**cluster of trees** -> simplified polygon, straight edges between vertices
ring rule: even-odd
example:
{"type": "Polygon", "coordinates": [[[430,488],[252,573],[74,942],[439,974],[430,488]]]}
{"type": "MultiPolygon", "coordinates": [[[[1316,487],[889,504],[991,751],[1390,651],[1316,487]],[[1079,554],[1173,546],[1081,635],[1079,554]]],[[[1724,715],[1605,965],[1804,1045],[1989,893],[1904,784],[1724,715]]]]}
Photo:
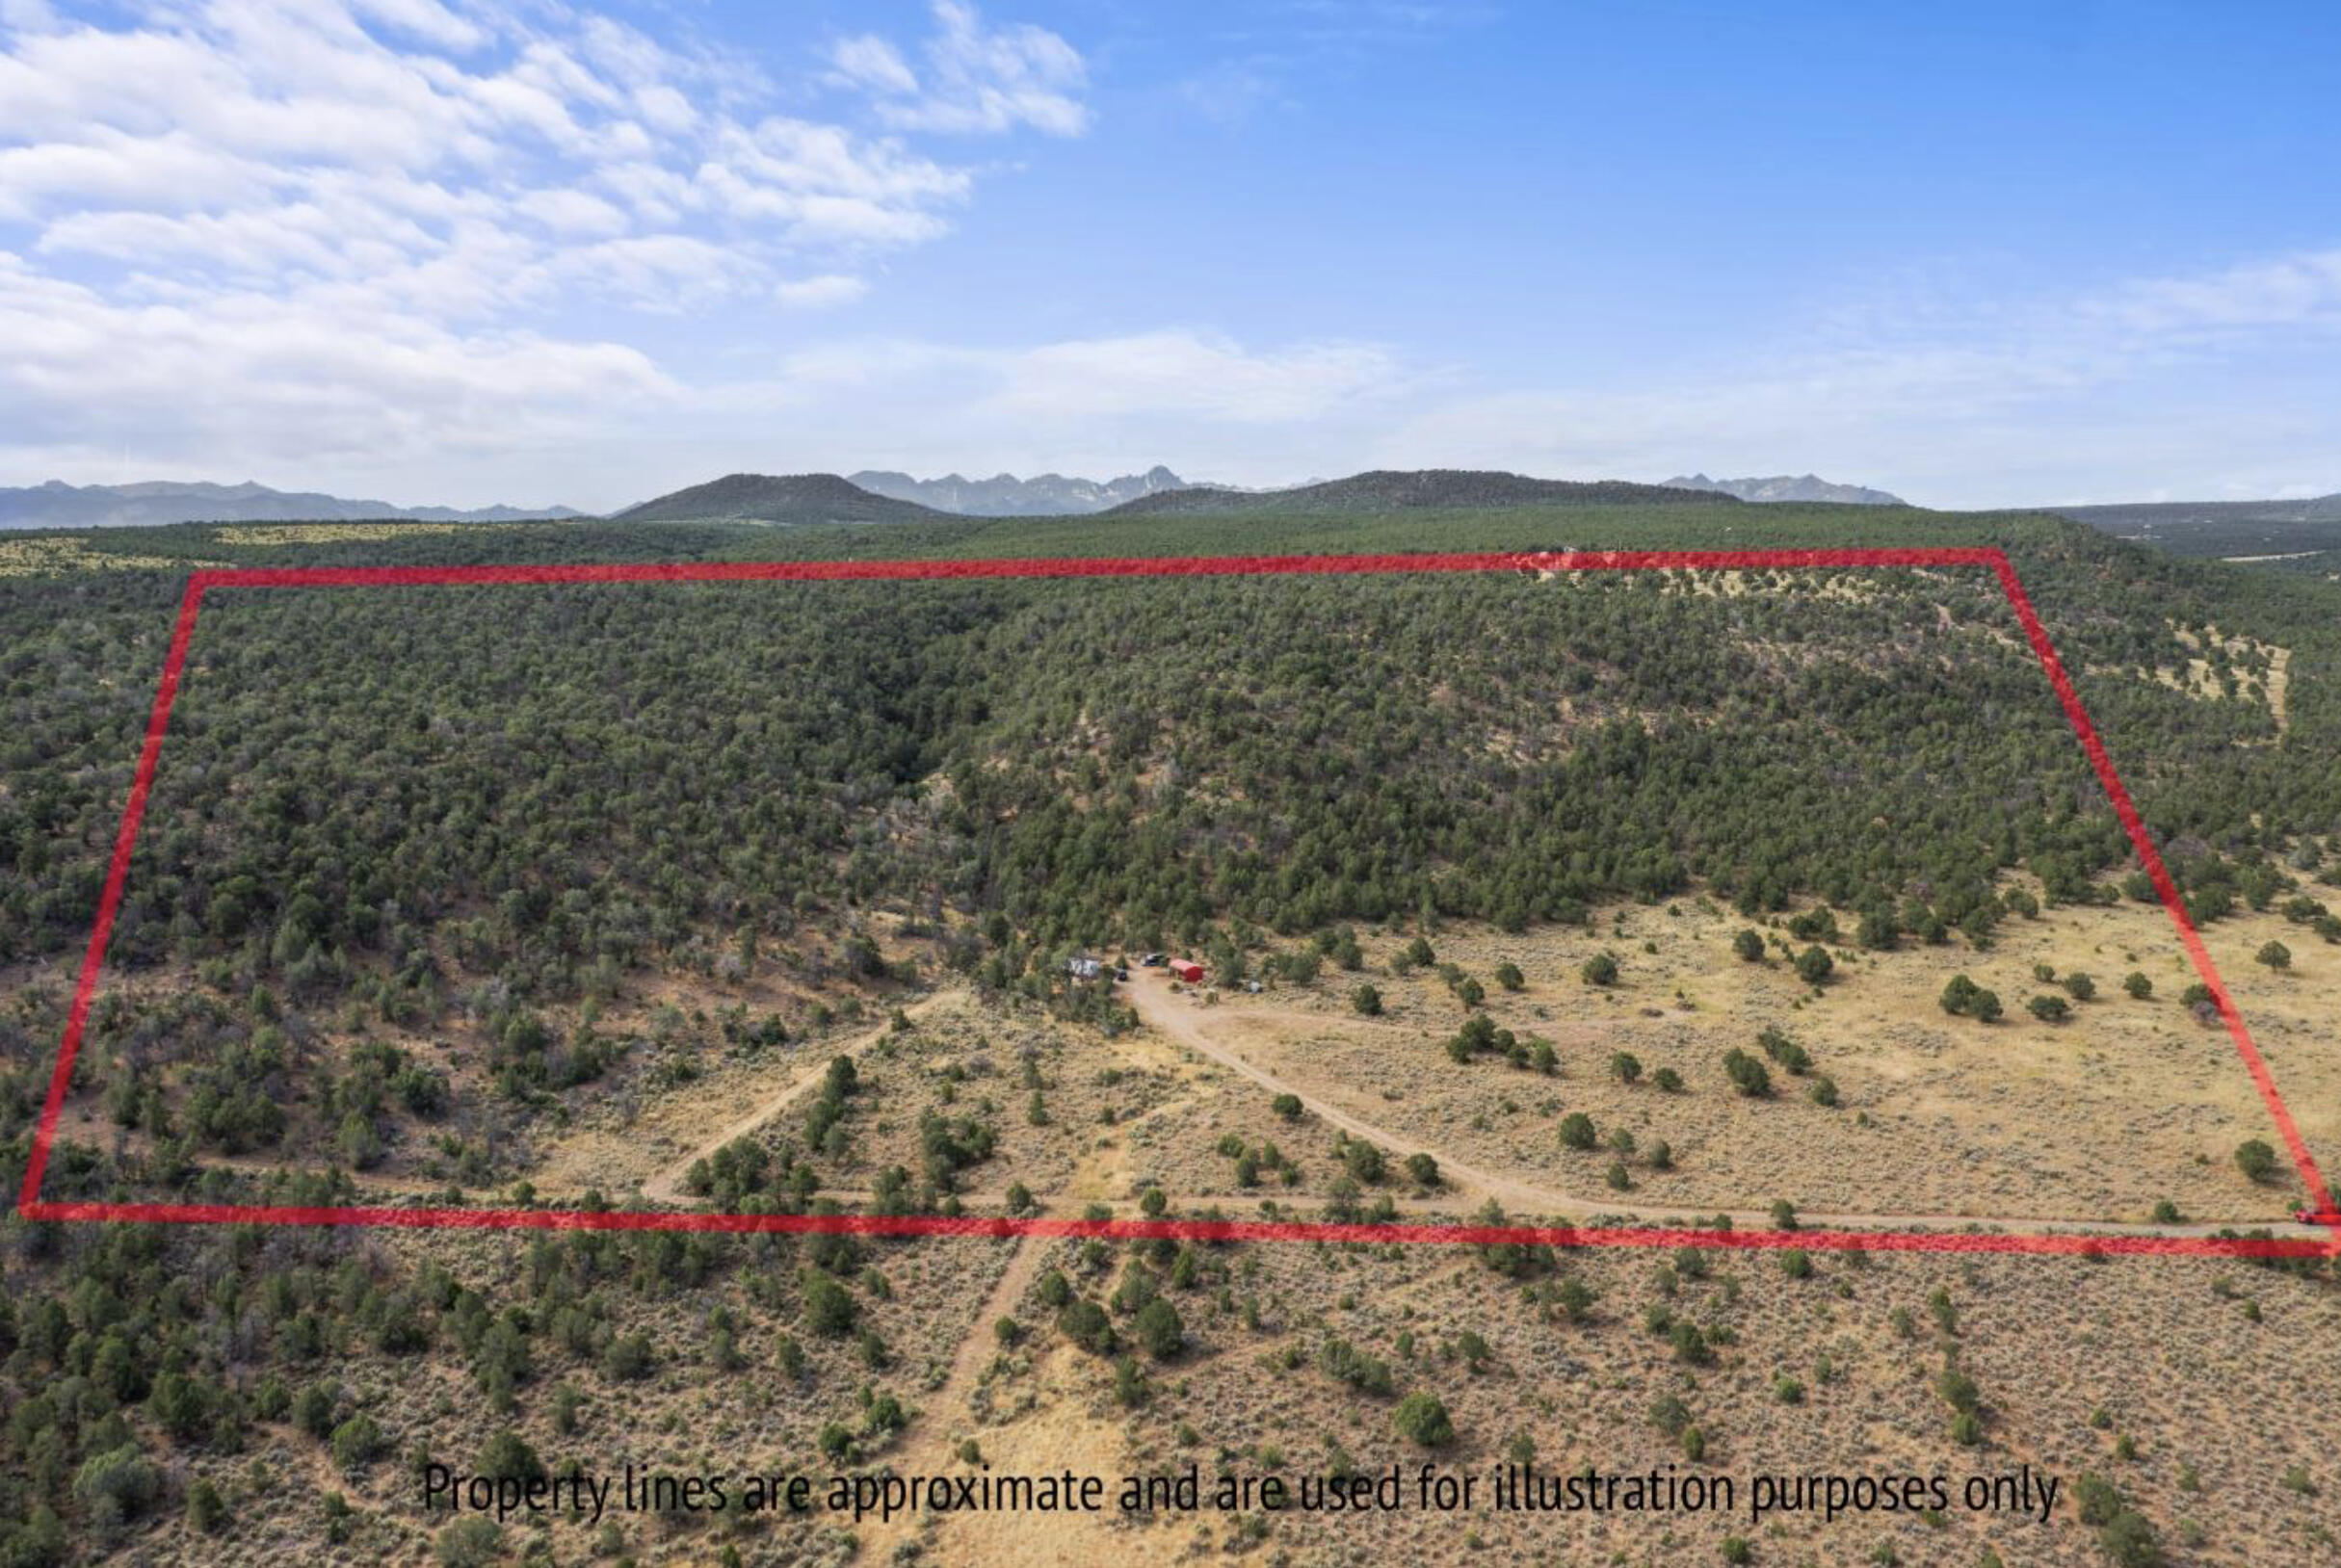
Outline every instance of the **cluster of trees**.
{"type": "MultiPolygon", "coordinates": [[[[671,1232],[538,1234],[492,1284],[469,1280],[434,1260],[380,1249],[351,1231],[280,1229],[264,1239],[226,1227],[62,1226],[10,1221],[0,1268],[0,1562],[39,1566],[76,1560],[74,1542],[99,1548],[162,1512],[181,1509],[198,1531],[233,1531],[231,1498],[188,1475],[188,1460],[217,1463],[248,1450],[265,1423],[304,1433],[335,1469],[362,1479],[398,1447],[378,1398],[355,1393],[359,1363],[455,1367],[481,1412],[507,1423],[531,1411],[562,1435],[574,1431],[581,1388],[620,1387],[654,1374],[668,1353],[639,1324],[648,1312],[704,1315],[693,1350],[728,1373],[758,1363],[758,1375],[810,1388],[821,1341],[839,1342],[820,1364],[844,1361],[841,1389],[892,1362],[867,1307],[887,1294],[870,1244],[843,1236],[737,1238],[671,1232]]],[[[776,1158],[745,1141],[716,1155],[703,1174],[712,1197],[753,1213],[773,1206],[776,1158]]],[[[267,1194],[293,1203],[349,1202],[348,1191],[315,1180],[267,1194]]]]}
{"type": "MultiPolygon", "coordinates": [[[[1667,897],[1700,877],[1750,911],[1808,891],[1855,915],[1863,941],[1990,930],[1995,871],[2029,864],[2060,898],[2085,898],[2127,849],[2029,655],[1957,620],[1997,625],[1988,584],[1883,572],[1864,596],[1689,594],[1646,573],[1543,583],[1512,577],[955,585],[729,585],[220,592],[208,607],[114,941],[119,962],[224,961],[239,980],[266,977],[296,1000],[347,993],[425,1017],[446,1003],[451,962],[503,978],[522,1000],[566,994],[719,931],[784,932],[805,915],[881,899],[1001,910],[1040,941],[1198,941],[1230,917],[1295,934],[1425,911],[1520,925],[1575,918],[1599,899],[1667,897]]],[[[134,747],[120,698],[68,711],[101,678],[133,690],[154,640],[140,588],[49,589],[125,602],[74,634],[32,627],[32,589],[0,600],[28,636],[0,666],[23,719],[4,745],[24,784],[0,804],[0,955],[63,950],[85,932],[91,856],[134,747]]],[[[2270,901],[2288,884],[2268,852],[2333,830],[2341,797],[2303,811],[2241,791],[2215,815],[2191,803],[2170,847],[2173,871],[2202,902],[2270,901]]],[[[2133,680],[2137,725],[2108,723],[2133,779],[2177,789],[2260,733],[2230,714],[2133,680]]],[[[2075,636],[2133,651],[2120,630],[2086,620],[2075,636]]],[[[2311,745],[2302,713],[2284,745],[2311,745]]]]}

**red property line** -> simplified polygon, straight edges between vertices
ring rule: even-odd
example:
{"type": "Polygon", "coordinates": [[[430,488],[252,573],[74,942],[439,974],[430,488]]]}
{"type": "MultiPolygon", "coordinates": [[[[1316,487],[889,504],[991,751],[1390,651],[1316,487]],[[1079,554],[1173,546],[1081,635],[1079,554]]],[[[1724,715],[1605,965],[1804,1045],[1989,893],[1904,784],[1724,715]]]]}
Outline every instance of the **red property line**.
{"type": "Polygon", "coordinates": [[[1732,551],[1508,552],[1477,554],[1037,559],[197,570],[188,580],[17,1205],[27,1219],[561,1230],[665,1230],[735,1233],[840,1232],[887,1236],[1029,1236],[1597,1246],[1800,1247],[1843,1250],[2299,1258],[2341,1255],[2341,1214],[2146,829],[2005,552],[1997,548],[1732,551]],[[2312,1241],[2228,1237],[1941,1234],[1879,1231],[1729,1232],[1639,1227],[1603,1228],[1236,1221],[1151,1221],[335,1207],[41,1201],[42,1183],[202,598],[210,588],[776,581],[924,581],[971,579],[1319,575],[1429,572],[1859,568],[1983,566],[1993,571],[2281,1134],[2330,1240],[2312,1241]]]}

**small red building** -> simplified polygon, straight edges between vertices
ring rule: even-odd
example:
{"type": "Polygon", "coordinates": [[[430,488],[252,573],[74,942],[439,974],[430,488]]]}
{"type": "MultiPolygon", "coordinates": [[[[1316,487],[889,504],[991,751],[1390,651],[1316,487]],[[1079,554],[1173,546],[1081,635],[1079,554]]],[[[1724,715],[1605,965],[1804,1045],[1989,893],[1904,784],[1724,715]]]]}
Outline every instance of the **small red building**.
{"type": "Polygon", "coordinates": [[[1174,978],[1191,984],[1200,983],[1204,978],[1204,970],[1202,964],[1190,960],[1180,959],[1171,961],[1169,967],[1174,978]]]}

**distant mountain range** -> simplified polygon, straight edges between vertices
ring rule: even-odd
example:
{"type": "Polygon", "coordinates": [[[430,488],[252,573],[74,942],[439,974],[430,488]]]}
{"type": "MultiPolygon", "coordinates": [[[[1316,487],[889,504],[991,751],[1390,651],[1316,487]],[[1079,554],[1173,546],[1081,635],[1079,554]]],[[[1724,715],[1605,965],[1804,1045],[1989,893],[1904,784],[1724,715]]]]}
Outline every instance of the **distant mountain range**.
{"type": "Polygon", "coordinates": [[[1710,479],[1702,473],[1667,480],[1667,486],[1728,494],[1747,503],[1829,503],[1884,506],[1900,506],[1907,504],[1891,493],[1862,486],[1827,482],[1813,475],[1710,479]]]}
{"type": "Polygon", "coordinates": [[[52,481],[34,486],[0,489],[0,529],[71,529],[113,526],[155,526],[191,521],[251,522],[381,520],[488,522],[570,518],[586,515],[569,508],[522,509],[503,506],[467,510],[437,507],[401,508],[381,501],[346,499],[320,493],[280,491],[254,483],[227,485],[206,483],[153,482],[79,487],[52,481]]]}
{"type": "Polygon", "coordinates": [[[1616,504],[1730,504],[1732,497],[1718,492],[1609,481],[1582,482],[1537,479],[1505,472],[1433,469],[1416,471],[1379,470],[1283,490],[1252,493],[1215,488],[1190,488],[1157,493],[1112,508],[1106,515],[1124,516],[1182,513],[1269,512],[1372,513],[1423,509],[1460,509],[1616,504]]]}
{"type": "Polygon", "coordinates": [[[1092,513],[1154,493],[1195,487],[1167,467],[1158,465],[1140,475],[1128,475],[1103,482],[1046,473],[1021,480],[1005,472],[987,479],[971,480],[955,473],[934,480],[918,480],[900,472],[862,470],[846,477],[850,483],[871,493],[957,514],[989,516],[1064,515],[1092,513]]]}
{"type": "Polygon", "coordinates": [[[631,522],[703,520],[741,520],[794,524],[891,522],[943,519],[948,513],[913,502],[872,493],[832,473],[776,476],[736,474],[657,497],[614,514],[614,520],[631,522]]]}

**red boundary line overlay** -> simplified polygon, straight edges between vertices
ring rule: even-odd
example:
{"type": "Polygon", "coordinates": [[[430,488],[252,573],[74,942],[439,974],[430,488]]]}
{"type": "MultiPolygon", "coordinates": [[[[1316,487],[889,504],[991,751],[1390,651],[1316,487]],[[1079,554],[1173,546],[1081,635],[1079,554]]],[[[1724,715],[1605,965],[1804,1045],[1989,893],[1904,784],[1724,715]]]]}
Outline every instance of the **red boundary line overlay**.
{"type": "Polygon", "coordinates": [[[186,585],[16,1208],[34,1220],[566,1230],[662,1230],[730,1233],[843,1233],[886,1236],[1054,1237],[1628,1247],[1809,1248],[1818,1250],[2277,1258],[2341,1257],[2341,1214],[2138,812],[2006,553],[2001,548],[1668,551],[524,565],[427,567],[210,569],[192,572],[186,585]],[[781,581],[799,582],[1679,569],[1801,569],[1959,566],[1991,568],[2286,1144],[2328,1240],[2138,1235],[1937,1233],[1845,1230],[1746,1232],[1651,1227],[1565,1227],[843,1215],[731,1215],[665,1212],[370,1208],[41,1201],[39,1193],[197,620],[210,588],[781,581]]]}

